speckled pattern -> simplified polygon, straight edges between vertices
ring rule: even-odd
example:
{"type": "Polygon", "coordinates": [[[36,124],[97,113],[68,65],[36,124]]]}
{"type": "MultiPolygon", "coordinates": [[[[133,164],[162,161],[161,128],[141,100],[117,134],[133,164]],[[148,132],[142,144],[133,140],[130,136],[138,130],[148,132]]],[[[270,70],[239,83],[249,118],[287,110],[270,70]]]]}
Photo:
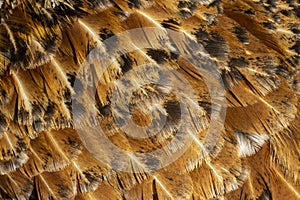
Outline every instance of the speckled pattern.
{"type": "Polygon", "coordinates": [[[300,19],[300,0],[65,0],[7,0],[0,2],[0,193],[0,199],[74,199],[78,200],[95,199],[161,200],[167,199],[290,200],[300,199],[300,112],[300,19]],[[123,164],[119,154],[108,148],[105,141],[97,141],[91,130],[97,124],[111,144],[122,150],[128,158],[132,172],[116,170],[123,164]],[[146,154],[162,148],[169,157],[184,146],[180,141],[186,139],[186,132],[193,134],[193,139],[182,155],[165,166],[158,154],[146,154]],[[214,109],[218,107],[227,111],[221,129],[215,138],[206,140],[210,126],[214,126],[214,109]],[[225,93],[224,102],[215,102],[210,93],[219,88],[208,86],[208,80],[213,86],[221,83],[225,93]],[[120,53],[108,67],[104,58],[120,53]],[[136,126],[126,126],[127,120],[131,117],[136,126]],[[92,75],[86,75],[82,69],[86,64],[92,75]],[[187,128],[181,133],[177,125],[184,123],[187,128]],[[145,138],[132,137],[133,133],[149,135],[145,138]],[[123,35],[130,30],[141,30],[137,34],[123,35]],[[191,60],[202,66],[204,71],[197,70],[191,60]],[[166,149],[173,139],[179,139],[177,144],[166,149]],[[94,94],[89,94],[88,87],[95,87],[94,94]],[[161,130],[154,134],[163,120],[165,120],[161,130]],[[220,76],[221,80],[214,80],[216,73],[220,76]],[[95,154],[94,149],[101,155],[101,159],[95,154]],[[99,51],[97,55],[92,54],[95,49],[99,51]],[[180,94],[189,94],[182,99],[180,94]],[[141,157],[132,159],[133,154],[141,157]]]}

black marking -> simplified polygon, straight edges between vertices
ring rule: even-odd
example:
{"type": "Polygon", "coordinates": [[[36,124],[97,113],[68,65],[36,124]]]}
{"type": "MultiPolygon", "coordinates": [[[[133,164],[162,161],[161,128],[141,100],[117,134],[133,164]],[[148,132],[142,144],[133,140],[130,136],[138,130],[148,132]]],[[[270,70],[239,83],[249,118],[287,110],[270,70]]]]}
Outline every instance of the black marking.
{"type": "Polygon", "coordinates": [[[176,122],[180,122],[181,117],[181,113],[180,104],[178,101],[173,100],[171,101],[167,101],[164,105],[164,107],[167,113],[168,113],[167,120],[169,121],[176,122]]]}
{"type": "Polygon", "coordinates": [[[265,28],[273,30],[277,29],[276,28],[273,23],[269,22],[262,22],[262,24],[265,28]]]}
{"type": "Polygon", "coordinates": [[[267,4],[268,4],[272,7],[276,8],[277,7],[276,0],[267,0],[267,4]]]}
{"type": "Polygon", "coordinates": [[[52,118],[55,112],[55,104],[53,102],[49,102],[49,104],[46,109],[46,115],[45,116],[49,117],[47,118],[52,118]]]}
{"type": "Polygon", "coordinates": [[[124,63],[120,63],[121,65],[122,73],[124,74],[130,70],[132,69],[132,67],[133,61],[131,57],[126,55],[122,55],[121,58],[123,62],[124,63]]]}
{"type": "Polygon", "coordinates": [[[222,59],[227,59],[228,49],[226,42],[224,38],[216,32],[207,33],[203,30],[198,30],[197,32],[193,33],[196,36],[199,43],[203,44],[204,47],[211,56],[222,59]]]}
{"type": "Polygon", "coordinates": [[[179,10],[181,16],[185,19],[190,17],[194,14],[193,13],[196,9],[197,8],[196,1],[190,0],[180,0],[177,6],[177,7],[179,10]]]}
{"type": "Polygon", "coordinates": [[[232,68],[240,67],[244,68],[248,66],[249,64],[250,63],[246,60],[245,59],[244,57],[239,57],[241,58],[231,58],[229,62],[229,66],[232,68]]]}
{"type": "Polygon", "coordinates": [[[251,15],[255,15],[255,11],[251,9],[249,9],[243,12],[246,14],[251,15]]]}
{"type": "Polygon", "coordinates": [[[272,195],[269,189],[268,190],[268,186],[265,191],[264,189],[264,191],[258,199],[259,200],[272,200],[272,195]]]}
{"type": "Polygon", "coordinates": [[[300,34],[300,29],[296,28],[292,28],[291,31],[295,34],[300,34]]]}
{"type": "Polygon", "coordinates": [[[32,106],[32,114],[34,118],[38,117],[38,118],[42,115],[42,111],[41,106],[36,104],[35,102],[32,106]]]}
{"type": "Polygon", "coordinates": [[[33,187],[33,189],[30,195],[29,200],[37,200],[38,198],[38,194],[36,188],[37,187],[33,187]]]}
{"type": "Polygon", "coordinates": [[[292,14],[291,10],[281,10],[280,13],[286,16],[290,16],[292,14]]]}
{"type": "Polygon", "coordinates": [[[222,0],[215,0],[209,4],[208,7],[217,7],[221,4],[222,0]]]}
{"type": "Polygon", "coordinates": [[[100,28],[100,32],[99,35],[102,40],[105,40],[115,35],[114,34],[111,30],[110,30],[106,28],[102,28],[101,30],[100,28]]]}
{"type": "Polygon", "coordinates": [[[150,49],[148,50],[147,51],[147,55],[148,55],[153,59],[159,64],[161,64],[166,63],[164,62],[170,58],[170,57],[166,51],[159,49],[150,49]]]}
{"type": "Polygon", "coordinates": [[[109,117],[107,116],[111,115],[112,112],[111,111],[110,105],[106,105],[102,107],[99,109],[99,112],[105,117],[109,117]]]}
{"type": "Polygon", "coordinates": [[[194,33],[192,33],[196,36],[197,40],[203,41],[208,40],[209,36],[209,35],[206,31],[202,30],[198,30],[198,31],[194,33]]]}
{"type": "Polygon", "coordinates": [[[241,27],[237,26],[234,28],[234,33],[240,42],[245,43],[249,43],[249,38],[248,38],[246,30],[241,27]]]}
{"type": "Polygon", "coordinates": [[[74,86],[74,83],[76,79],[76,75],[69,73],[67,73],[68,81],[68,83],[69,81],[72,87],[74,86]]]}
{"type": "Polygon", "coordinates": [[[168,29],[175,30],[178,28],[176,27],[181,25],[180,24],[176,19],[171,18],[167,20],[163,20],[163,22],[161,24],[163,27],[168,29]]]}
{"type": "Polygon", "coordinates": [[[277,23],[279,23],[281,20],[280,16],[278,14],[274,14],[273,17],[274,21],[277,23]]]}
{"type": "Polygon", "coordinates": [[[141,5],[141,0],[129,0],[128,3],[129,8],[140,8],[142,4],[141,5]]]}
{"type": "Polygon", "coordinates": [[[152,190],[153,200],[158,200],[159,198],[158,199],[158,194],[156,184],[156,182],[154,178],[152,185],[152,190]]]}
{"type": "Polygon", "coordinates": [[[2,133],[5,129],[7,126],[7,124],[6,117],[0,113],[0,135],[2,135],[2,133]]]}
{"type": "Polygon", "coordinates": [[[106,28],[102,28],[101,30],[100,28],[100,32],[99,34],[100,38],[104,41],[107,40],[110,42],[105,42],[106,48],[109,55],[111,51],[113,53],[116,48],[118,44],[118,40],[117,37],[114,37],[115,35],[112,31],[106,28]]]}
{"type": "Polygon", "coordinates": [[[296,7],[296,5],[293,10],[297,17],[300,18],[300,6],[296,7]]]}
{"type": "Polygon", "coordinates": [[[299,55],[300,53],[300,39],[299,41],[295,41],[297,42],[289,49],[291,49],[298,53],[299,55]]]}
{"type": "Polygon", "coordinates": [[[57,42],[59,38],[56,34],[52,33],[51,35],[47,35],[45,39],[42,41],[42,45],[45,51],[51,54],[54,54],[56,50],[57,44],[57,42]]]}

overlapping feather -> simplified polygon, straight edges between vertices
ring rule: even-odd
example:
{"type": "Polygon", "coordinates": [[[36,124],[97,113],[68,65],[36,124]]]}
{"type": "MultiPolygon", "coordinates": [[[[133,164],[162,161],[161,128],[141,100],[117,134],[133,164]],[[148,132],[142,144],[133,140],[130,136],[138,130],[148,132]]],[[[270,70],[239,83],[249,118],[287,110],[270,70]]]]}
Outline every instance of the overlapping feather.
{"type": "MultiPolygon", "coordinates": [[[[73,199],[211,199],[215,198],[256,199],[299,198],[299,83],[299,54],[297,44],[299,36],[296,20],[299,15],[299,4],[294,1],[271,4],[255,1],[199,1],[189,0],[117,1],[6,1],[1,4],[0,69],[0,150],[0,197],[10,199],[73,199]],[[130,75],[130,71],[138,69],[141,64],[151,64],[163,69],[165,63],[184,77],[196,92],[185,103],[191,110],[189,118],[184,119],[193,140],[186,152],[163,169],[157,169],[165,161],[143,155],[133,158],[132,153],[144,153],[167,146],[176,135],[177,117],[184,113],[178,112],[178,99],[171,95],[165,99],[161,97],[170,90],[167,80],[161,87],[147,85],[136,91],[136,96],[130,99],[136,122],[142,125],[150,120],[139,110],[149,108],[153,102],[165,102],[158,110],[168,116],[166,126],[161,134],[141,140],[128,136],[112,115],[114,103],[122,107],[122,102],[112,102],[115,88],[124,89],[118,80],[124,78],[137,84],[156,72],[140,71],[142,77],[130,75]],[[180,55],[174,55],[174,50],[185,51],[190,55],[200,56],[189,49],[189,44],[198,42],[211,58],[206,66],[216,65],[224,81],[228,108],[224,126],[215,142],[209,139],[207,147],[203,145],[211,120],[212,105],[208,87],[205,82],[205,75],[199,73],[180,55]],[[146,38],[153,49],[137,49],[116,58],[111,66],[100,76],[105,64],[94,57],[94,66],[89,66],[97,76],[92,81],[96,88],[94,96],[74,84],[75,78],[88,81],[81,70],[88,55],[96,46],[108,58],[117,48],[126,50],[142,41],[142,37],[146,38]],[[111,151],[103,141],[98,141],[97,132],[92,128],[96,124],[101,125],[103,131],[111,143],[123,150],[122,159],[110,155],[111,151]],[[155,27],[153,32],[121,38],[117,36],[128,29],[155,27]],[[134,173],[122,172],[115,169],[118,159],[130,162],[134,173]],[[183,36],[186,40],[179,40],[168,28],[183,36]],[[150,169],[139,161],[153,162],[150,169]],[[105,40],[116,36],[113,43],[105,44],[105,40]],[[202,118],[197,125],[190,122],[197,117],[202,118]],[[98,159],[94,152],[102,153],[103,160],[98,159]],[[157,39],[165,41],[164,46],[156,44],[157,39]],[[82,140],[81,133],[90,136],[82,140]],[[87,149],[86,144],[94,144],[87,149]]],[[[180,145],[170,149],[166,148],[165,154],[181,149],[180,145]]],[[[118,118],[125,119],[124,112],[119,112],[118,118]]],[[[154,80],[162,80],[158,75],[154,80]]],[[[126,131],[136,131],[129,127],[126,131]]]]}

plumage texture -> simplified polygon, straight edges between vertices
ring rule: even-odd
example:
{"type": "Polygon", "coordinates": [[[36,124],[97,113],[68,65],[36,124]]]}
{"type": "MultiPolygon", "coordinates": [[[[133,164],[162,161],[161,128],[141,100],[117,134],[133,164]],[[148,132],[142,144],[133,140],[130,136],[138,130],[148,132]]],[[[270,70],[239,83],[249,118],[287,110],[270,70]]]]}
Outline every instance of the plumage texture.
{"type": "Polygon", "coordinates": [[[33,1],[29,0],[0,0],[0,108],[0,199],[138,199],[244,199],[249,200],[284,199],[300,199],[300,56],[300,2],[295,0],[246,0],[242,1],[220,0],[55,0],[33,1]],[[215,113],[223,113],[223,120],[215,117],[215,113]],[[224,97],[219,92],[222,85],[224,90],[224,97]],[[202,66],[202,70],[196,69],[198,64],[202,66]],[[222,80],[215,79],[219,73],[222,80]],[[95,88],[94,94],[88,88],[95,88]]]}

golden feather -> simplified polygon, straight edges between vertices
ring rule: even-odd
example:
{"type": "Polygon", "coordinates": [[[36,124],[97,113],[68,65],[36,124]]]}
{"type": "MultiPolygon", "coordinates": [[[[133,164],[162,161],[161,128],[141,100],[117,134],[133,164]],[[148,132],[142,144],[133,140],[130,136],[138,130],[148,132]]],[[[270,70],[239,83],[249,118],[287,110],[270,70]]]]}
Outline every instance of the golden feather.
{"type": "Polygon", "coordinates": [[[7,0],[0,3],[0,199],[135,199],[248,199],[300,199],[300,138],[299,134],[300,62],[300,1],[275,1],[185,0],[65,0],[44,0],[40,1],[24,0],[7,0]]]}

